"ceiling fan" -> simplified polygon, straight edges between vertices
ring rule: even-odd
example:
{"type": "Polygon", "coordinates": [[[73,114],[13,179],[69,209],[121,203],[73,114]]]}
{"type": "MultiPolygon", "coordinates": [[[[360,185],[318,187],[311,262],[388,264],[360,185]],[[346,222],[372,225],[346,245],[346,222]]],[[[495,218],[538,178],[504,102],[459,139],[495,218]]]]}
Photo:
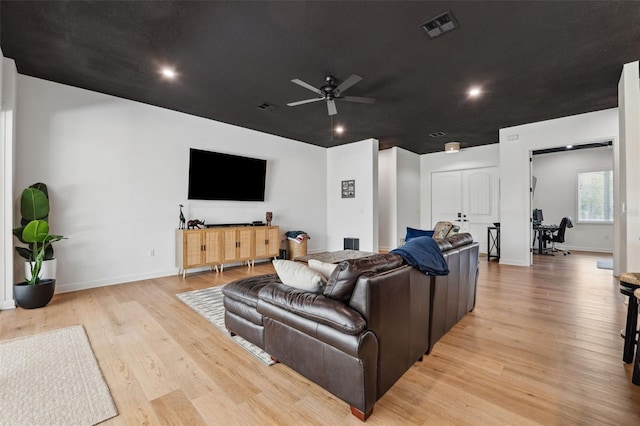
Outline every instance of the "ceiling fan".
{"type": "Polygon", "coordinates": [[[325,100],[327,101],[328,115],[332,116],[337,114],[337,110],[335,100],[362,103],[371,104],[376,101],[374,98],[350,96],[342,96],[342,93],[363,79],[359,75],[353,74],[337,86],[337,78],[330,75],[325,78],[325,84],[319,88],[317,88],[299,79],[293,79],[292,82],[299,85],[320,95],[320,97],[293,102],[286,104],[289,106],[295,106],[325,100]]]}

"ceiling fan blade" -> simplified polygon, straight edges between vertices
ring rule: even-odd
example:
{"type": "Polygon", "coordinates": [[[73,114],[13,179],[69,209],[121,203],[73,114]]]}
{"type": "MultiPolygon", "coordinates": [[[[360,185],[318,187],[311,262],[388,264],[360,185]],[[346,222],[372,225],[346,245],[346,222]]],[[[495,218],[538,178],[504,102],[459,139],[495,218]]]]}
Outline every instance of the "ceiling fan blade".
{"type": "Polygon", "coordinates": [[[293,79],[292,82],[301,86],[316,93],[321,94],[322,94],[322,91],[319,89],[301,80],[297,79],[293,79]]]}
{"type": "Polygon", "coordinates": [[[335,98],[338,100],[342,100],[346,101],[370,104],[374,103],[376,99],[373,98],[363,97],[346,96],[344,97],[335,98]]]}
{"type": "Polygon", "coordinates": [[[328,115],[336,115],[337,113],[337,109],[334,100],[328,100],[327,103],[328,111],[328,115]]]}
{"type": "Polygon", "coordinates": [[[339,85],[338,85],[336,89],[338,92],[342,92],[362,80],[362,79],[363,78],[356,74],[353,74],[345,80],[339,85]]]}
{"type": "Polygon", "coordinates": [[[295,106],[313,102],[324,100],[324,98],[312,98],[314,99],[310,99],[293,102],[287,104],[287,106],[295,106]]]}

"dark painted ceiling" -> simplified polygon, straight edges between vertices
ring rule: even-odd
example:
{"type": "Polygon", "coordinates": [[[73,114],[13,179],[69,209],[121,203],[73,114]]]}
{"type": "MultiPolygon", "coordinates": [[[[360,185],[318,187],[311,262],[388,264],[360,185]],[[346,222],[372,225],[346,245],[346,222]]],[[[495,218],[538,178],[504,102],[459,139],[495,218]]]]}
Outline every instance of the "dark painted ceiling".
{"type": "Polygon", "coordinates": [[[460,141],[462,148],[498,142],[498,128],[617,107],[617,85],[623,64],[640,59],[640,1],[427,2],[409,1],[222,2],[132,1],[0,1],[0,43],[4,56],[15,59],[19,73],[175,110],[326,147],[377,137],[381,149],[398,146],[419,154],[442,151],[445,141],[460,141]],[[329,73],[341,81],[355,73],[364,79],[343,94],[376,98],[373,104],[337,102],[338,115],[333,116],[333,125],[343,124],[347,131],[341,136],[330,134],[331,122],[325,101],[290,107],[285,104],[317,96],[290,80],[298,78],[318,88],[329,73]],[[431,40],[420,25],[450,9],[460,28],[431,40]],[[175,67],[180,76],[171,83],[159,77],[158,67],[165,64],[175,67]],[[484,94],[475,100],[465,94],[471,85],[481,85],[484,94]],[[430,137],[433,132],[446,132],[446,136],[430,137]],[[264,102],[277,108],[259,109],[264,102]]]}

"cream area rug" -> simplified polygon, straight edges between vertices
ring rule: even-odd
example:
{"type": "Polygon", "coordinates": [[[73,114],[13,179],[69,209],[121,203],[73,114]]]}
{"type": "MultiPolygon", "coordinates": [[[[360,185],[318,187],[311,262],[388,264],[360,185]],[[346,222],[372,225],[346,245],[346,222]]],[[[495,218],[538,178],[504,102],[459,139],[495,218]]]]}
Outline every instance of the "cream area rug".
{"type": "MultiPolygon", "coordinates": [[[[224,323],[224,315],[225,311],[223,303],[222,285],[214,287],[176,294],[176,297],[226,334],[231,337],[224,323]]],[[[275,363],[267,353],[258,347],[235,334],[232,339],[243,348],[266,365],[272,365],[275,363]]]]}
{"type": "Polygon", "coordinates": [[[118,413],[83,326],[77,325],[49,332],[0,342],[0,425],[94,425],[117,415],[118,413]]]}

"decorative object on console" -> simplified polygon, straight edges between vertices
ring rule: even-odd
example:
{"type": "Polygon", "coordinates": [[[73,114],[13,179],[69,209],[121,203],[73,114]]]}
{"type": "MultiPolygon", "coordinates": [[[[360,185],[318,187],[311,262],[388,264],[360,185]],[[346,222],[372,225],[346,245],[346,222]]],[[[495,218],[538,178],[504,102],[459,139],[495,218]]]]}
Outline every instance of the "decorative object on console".
{"type": "Polygon", "coordinates": [[[179,222],[179,228],[177,229],[185,229],[185,217],[183,213],[182,208],[185,207],[181,204],[179,205],[180,209],[179,222]]]}
{"type": "Polygon", "coordinates": [[[200,225],[205,225],[204,221],[201,221],[197,219],[195,219],[187,221],[188,229],[197,229],[195,228],[201,229],[200,225]]]}
{"type": "Polygon", "coordinates": [[[271,224],[273,217],[273,213],[271,212],[266,212],[266,218],[265,216],[267,226],[271,226],[271,224]]]}

